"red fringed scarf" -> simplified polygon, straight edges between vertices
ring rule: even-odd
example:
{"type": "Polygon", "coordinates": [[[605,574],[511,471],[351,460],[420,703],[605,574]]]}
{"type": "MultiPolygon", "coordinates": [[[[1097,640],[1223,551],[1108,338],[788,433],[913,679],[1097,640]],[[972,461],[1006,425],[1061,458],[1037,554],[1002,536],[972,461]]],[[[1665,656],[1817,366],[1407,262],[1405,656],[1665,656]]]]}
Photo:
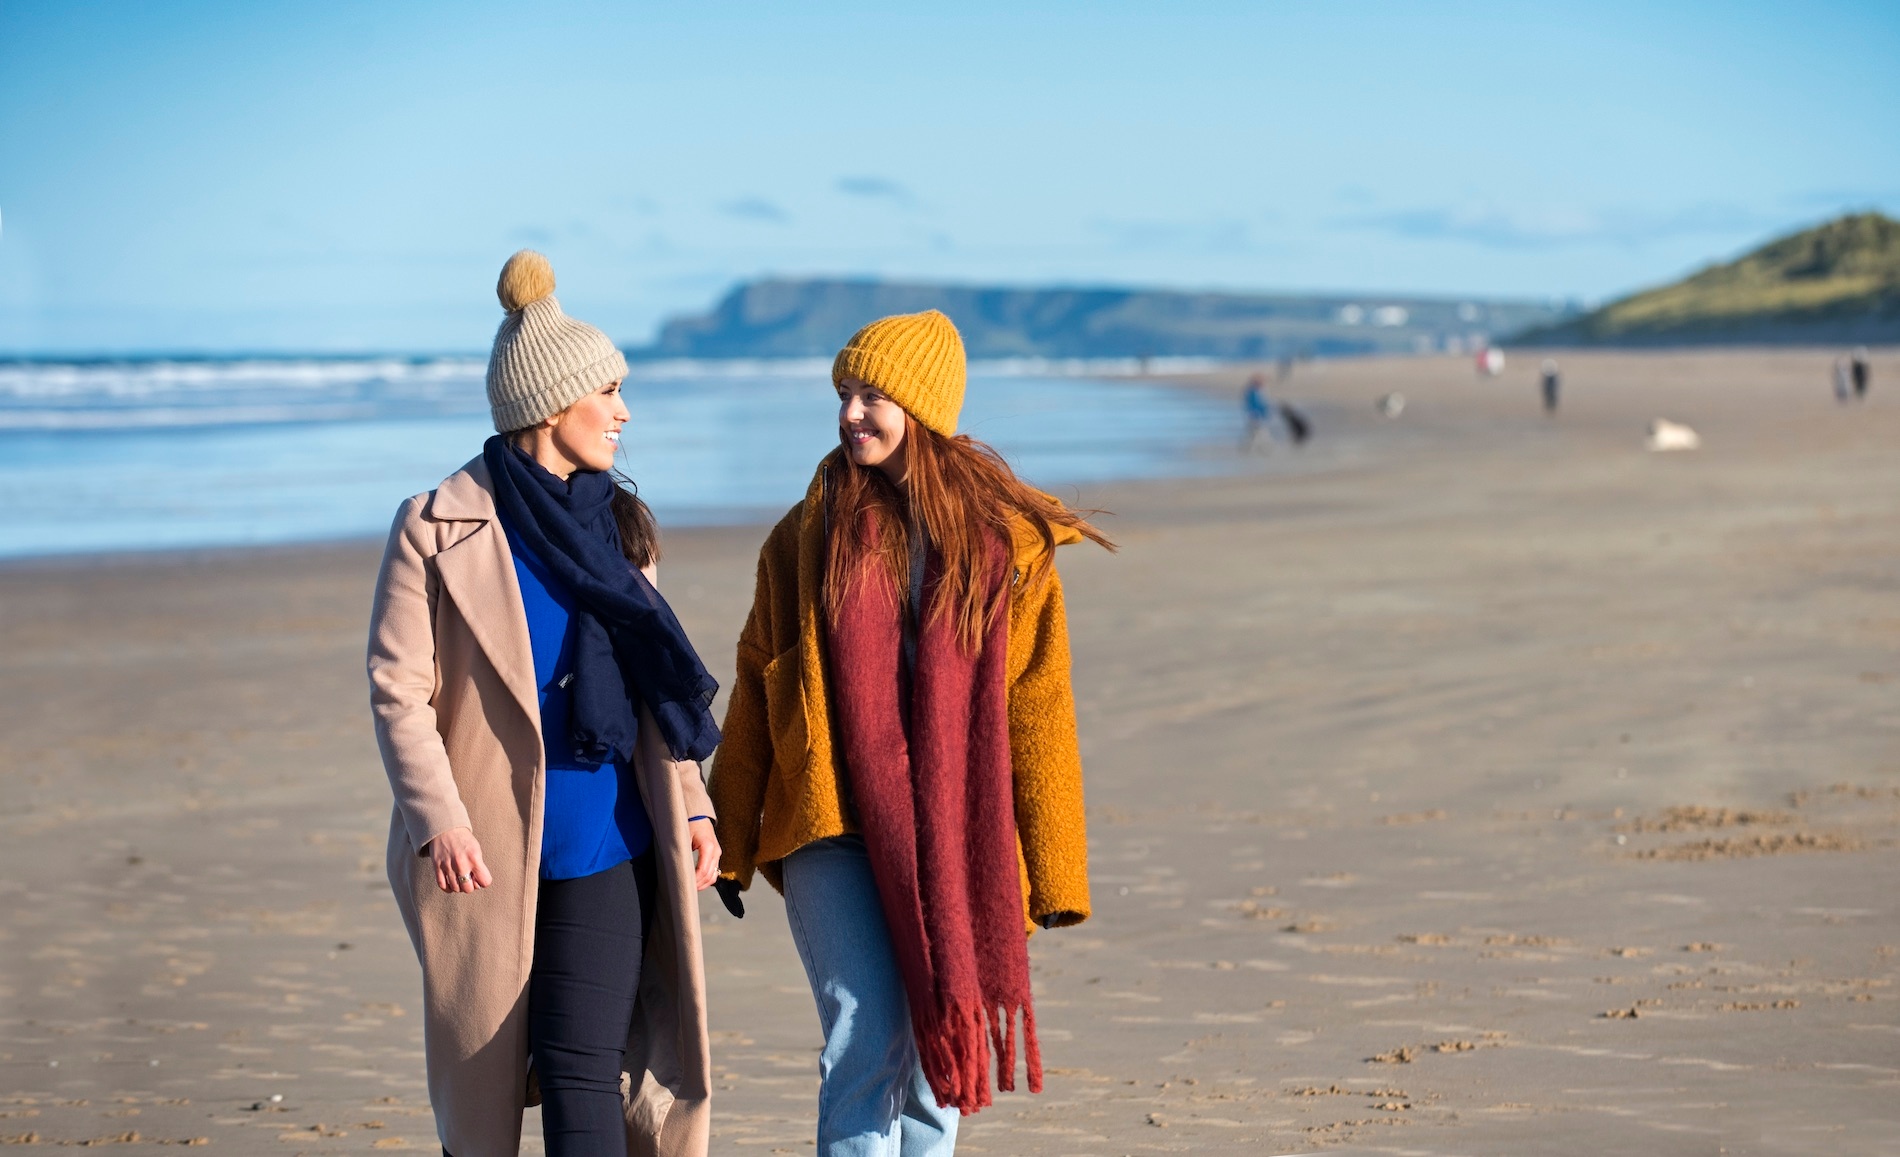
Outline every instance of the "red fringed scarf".
{"type": "MultiPolygon", "coordinates": [[[[888,581],[867,577],[850,591],[827,639],[838,725],[855,805],[907,995],[921,1065],[941,1107],[956,1106],[966,1116],[992,1103],[988,1077],[992,1049],[997,1057],[996,1084],[1005,1091],[1015,1089],[1015,1018],[1020,1011],[1029,1090],[1041,1092],[1042,1074],[1032,1003],[1015,817],[1007,712],[1007,613],[997,614],[978,656],[959,647],[952,615],[918,625],[915,668],[909,681],[909,734],[902,709],[902,610],[888,581]]],[[[1006,599],[1010,567],[1001,541],[991,541],[992,599],[1006,599]]],[[[933,551],[927,567],[923,607],[928,607],[939,564],[933,551]]]]}

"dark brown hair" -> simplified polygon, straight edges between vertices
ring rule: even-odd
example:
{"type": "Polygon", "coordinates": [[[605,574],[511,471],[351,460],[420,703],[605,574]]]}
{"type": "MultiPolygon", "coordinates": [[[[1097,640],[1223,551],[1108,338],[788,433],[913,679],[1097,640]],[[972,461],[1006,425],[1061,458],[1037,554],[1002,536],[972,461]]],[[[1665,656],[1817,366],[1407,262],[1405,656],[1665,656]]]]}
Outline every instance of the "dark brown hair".
{"type": "Polygon", "coordinates": [[[661,556],[660,538],[657,522],[647,504],[638,496],[637,486],[632,480],[614,469],[611,473],[616,485],[610,508],[616,524],[624,555],[635,568],[643,568],[657,563],[661,556]]]}
{"type": "Polygon", "coordinates": [[[902,603],[908,599],[909,524],[914,518],[941,562],[941,575],[925,619],[953,616],[960,644],[973,655],[1008,599],[986,606],[986,593],[995,581],[990,539],[1000,539],[1006,548],[1001,566],[1013,566],[1013,525],[1026,522],[1042,539],[1044,547],[1021,581],[1041,583],[1052,570],[1056,526],[1069,527],[1112,552],[1116,547],[1084,517],[1101,511],[1078,512],[1022,482],[995,449],[966,435],[944,436],[906,416],[907,479],[901,489],[878,468],[856,465],[846,449],[828,487],[826,611],[836,618],[852,585],[860,580],[889,582],[902,603]]]}

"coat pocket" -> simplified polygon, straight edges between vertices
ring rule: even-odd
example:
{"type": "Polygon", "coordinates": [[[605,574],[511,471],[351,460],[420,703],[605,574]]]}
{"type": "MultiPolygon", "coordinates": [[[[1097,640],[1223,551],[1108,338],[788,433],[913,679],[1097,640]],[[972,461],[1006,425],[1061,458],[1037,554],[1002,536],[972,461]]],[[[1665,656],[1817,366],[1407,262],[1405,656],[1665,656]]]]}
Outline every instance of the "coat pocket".
{"type": "Polygon", "coordinates": [[[800,647],[795,645],[780,654],[764,667],[762,675],[768,729],[771,739],[774,766],[777,776],[795,776],[803,771],[809,761],[809,738],[800,647]]]}

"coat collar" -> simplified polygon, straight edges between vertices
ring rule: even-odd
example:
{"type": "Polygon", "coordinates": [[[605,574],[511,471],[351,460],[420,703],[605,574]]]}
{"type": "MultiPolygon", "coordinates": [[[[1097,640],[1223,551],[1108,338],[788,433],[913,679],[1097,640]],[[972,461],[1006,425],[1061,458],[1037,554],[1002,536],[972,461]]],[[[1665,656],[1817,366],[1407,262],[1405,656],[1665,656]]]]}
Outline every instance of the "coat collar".
{"type": "Polygon", "coordinates": [[[429,512],[433,518],[444,521],[494,521],[497,516],[490,475],[483,456],[477,455],[437,487],[429,512]]]}
{"type": "Polygon", "coordinates": [[[479,455],[437,487],[428,512],[436,522],[480,523],[436,552],[436,565],[444,587],[476,640],[530,720],[539,729],[539,691],[535,681],[532,647],[512,552],[498,517],[489,470],[479,455]]]}

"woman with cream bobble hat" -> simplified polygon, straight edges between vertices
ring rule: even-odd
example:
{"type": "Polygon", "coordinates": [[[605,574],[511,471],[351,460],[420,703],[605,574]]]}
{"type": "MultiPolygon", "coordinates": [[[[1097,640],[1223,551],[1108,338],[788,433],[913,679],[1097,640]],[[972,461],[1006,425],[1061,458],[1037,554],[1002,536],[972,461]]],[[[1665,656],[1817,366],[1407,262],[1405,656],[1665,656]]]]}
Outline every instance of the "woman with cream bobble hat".
{"type": "Polygon", "coordinates": [[[708,1149],[710,1072],[696,893],[712,883],[720,854],[699,766],[720,738],[708,708],[716,687],[653,581],[659,541],[651,513],[612,473],[620,430],[630,417],[618,394],[627,363],[604,333],[563,313],[546,258],[523,250],[505,264],[497,290],[506,314],[495,339],[486,386],[497,433],[463,469],[398,509],[377,583],[367,658],[376,734],[395,797],[387,856],[388,875],[421,965],[428,1086],[445,1155],[511,1157],[519,1152],[523,1108],[538,1100],[551,1157],[703,1156],[708,1149]]]}
{"type": "Polygon", "coordinates": [[[841,445],[822,461],[804,499],[775,526],[761,552],[754,603],[738,645],[737,675],[710,784],[722,853],[720,889],[732,904],[758,871],[781,893],[824,1029],[817,1129],[818,1155],[937,1157],[953,1152],[958,1119],[991,1103],[991,1062],[998,1088],[1014,1088],[1018,1017],[1029,1090],[1042,1084],[1025,942],[1030,929],[1078,924],[1090,914],[1083,804],[1062,589],[1052,561],[1058,544],[1107,540],[1078,513],[1022,483],[992,449],[955,431],[967,373],[962,340],[948,317],[935,311],[882,319],[858,331],[833,362],[841,445]]]}

